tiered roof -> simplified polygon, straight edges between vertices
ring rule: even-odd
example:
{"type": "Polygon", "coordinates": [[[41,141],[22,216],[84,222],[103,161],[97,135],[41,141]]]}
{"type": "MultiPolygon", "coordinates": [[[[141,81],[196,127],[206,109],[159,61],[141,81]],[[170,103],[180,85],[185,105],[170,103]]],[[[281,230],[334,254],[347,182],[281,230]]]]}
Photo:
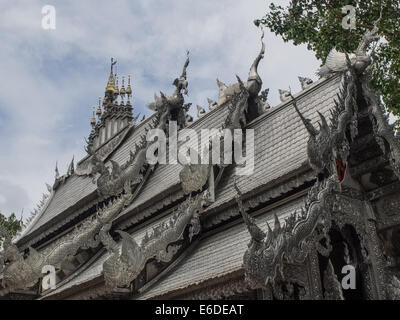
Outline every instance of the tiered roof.
{"type": "MultiPolygon", "coordinates": [[[[308,135],[290,100],[268,110],[262,115],[248,124],[246,128],[255,130],[255,164],[254,173],[250,176],[237,176],[237,183],[242,191],[250,199],[246,206],[255,208],[259,204],[278,197],[314,179],[308,164],[306,150],[308,135]]],[[[177,263],[176,270],[142,294],[138,298],[150,298],[172,292],[180,288],[193,286],[209,279],[240,271],[241,261],[248,239],[243,224],[232,228],[224,234],[207,237],[195,248],[189,252],[185,260],[177,263]],[[231,244],[236,244],[234,251],[231,244]]],[[[140,240],[148,228],[161,223],[158,214],[177,203],[183,196],[179,176],[182,166],[177,165],[159,165],[144,185],[140,193],[130,206],[126,208],[114,222],[117,229],[126,230],[134,225],[134,237],[140,240]],[[152,224],[143,226],[137,223],[149,219],[155,220],[152,224]]],[[[19,245],[24,247],[35,243],[61,228],[84,212],[91,204],[100,201],[91,177],[74,173],[53,192],[46,207],[35,220],[19,241],[19,245]]],[[[302,113],[314,123],[318,120],[317,110],[328,117],[328,111],[334,106],[334,100],[340,88],[340,77],[322,78],[295,96],[298,107],[302,113]]],[[[202,214],[207,217],[204,227],[209,228],[233,217],[239,215],[236,205],[232,170],[228,169],[216,191],[216,200],[202,214]]],[[[63,295],[101,277],[103,262],[108,258],[108,252],[102,251],[57,286],[57,290],[46,295],[50,296],[63,295]]],[[[129,159],[131,151],[141,138],[151,121],[151,117],[138,125],[125,128],[122,133],[123,138],[107,158],[106,164],[112,160],[121,165],[129,159]]],[[[228,112],[226,104],[217,107],[189,126],[196,130],[221,127],[228,112]]],[[[261,220],[272,219],[272,213],[276,213],[281,219],[294,209],[301,207],[302,197],[299,200],[271,211],[261,220]]],[[[77,165],[84,167],[85,158],[77,165]]],[[[120,139],[118,135],[114,139],[120,139]]]]}

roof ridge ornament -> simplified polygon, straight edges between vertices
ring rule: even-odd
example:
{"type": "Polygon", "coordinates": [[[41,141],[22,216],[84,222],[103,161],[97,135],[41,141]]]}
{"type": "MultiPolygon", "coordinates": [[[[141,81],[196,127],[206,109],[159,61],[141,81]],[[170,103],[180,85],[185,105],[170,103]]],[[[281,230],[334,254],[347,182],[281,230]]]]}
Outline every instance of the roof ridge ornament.
{"type": "Polygon", "coordinates": [[[75,167],[74,162],[74,154],[70,163],[67,171],[67,175],[70,176],[73,174],[74,174],[75,167]]]}
{"type": "Polygon", "coordinates": [[[93,129],[94,129],[94,128],[96,124],[95,112],[95,108],[93,106],[92,116],[90,122],[91,125],[93,129]]]}
{"type": "Polygon", "coordinates": [[[271,108],[271,107],[268,102],[268,97],[270,89],[268,88],[267,88],[260,92],[260,96],[259,96],[261,104],[262,104],[262,111],[264,112],[271,108]]]}
{"type": "Polygon", "coordinates": [[[128,85],[125,91],[125,92],[128,96],[128,102],[132,94],[131,83],[131,77],[132,76],[128,75],[128,85]]]}
{"type": "Polygon", "coordinates": [[[98,107],[96,111],[96,114],[99,119],[100,119],[102,113],[101,106],[101,97],[99,97],[98,103],[98,107]]]}
{"type": "Polygon", "coordinates": [[[147,105],[149,109],[156,111],[161,111],[167,108],[171,116],[170,121],[177,121],[179,128],[184,128],[186,125],[186,119],[187,109],[185,104],[185,100],[183,95],[188,95],[187,68],[190,62],[189,51],[187,51],[186,54],[187,58],[184,64],[181,76],[173,81],[173,84],[176,88],[172,95],[168,96],[161,92],[160,91],[161,99],[155,93],[154,97],[154,101],[147,105]]]}
{"type": "Polygon", "coordinates": [[[197,105],[197,116],[199,119],[205,115],[207,113],[205,109],[199,105],[197,105]]]}
{"type": "Polygon", "coordinates": [[[335,47],[330,51],[323,66],[317,71],[317,75],[321,77],[326,77],[334,74],[348,71],[350,67],[354,69],[357,74],[361,74],[371,65],[372,61],[372,56],[374,55],[375,47],[372,51],[368,56],[367,51],[368,47],[371,43],[376,42],[380,40],[378,24],[379,24],[382,18],[382,8],[380,12],[380,17],[374,22],[374,26],[372,29],[365,32],[359,45],[355,52],[349,54],[345,52],[337,51],[335,47]],[[350,66],[348,62],[347,55],[351,61],[350,66]]]}
{"type": "Polygon", "coordinates": [[[187,80],[187,68],[190,62],[189,56],[189,52],[187,49],[186,54],[187,58],[184,65],[180,78],[176,78],[173,83],[177,88],[176,90],[180,90],[178,91],[184,90],[184,94],[187,95],[188,95],[188,91],[187,86],[188,85],[187,80]]]}
{"type": "MultiPolygon", "coordinates": [[[[261,27],[262,34],[261,35],[261,49],[250,68],[248,78],[248,80],[243,84],[249,93],[249,96],[254,99],[256,99],[262,87],[262,82],[261,78],[258,73],[258,66],[260,61],[264,58],[265,50],[264,35],[264,31],[261,27]]],[[[240,92],[240,83],[236,83],[232,85],[228,86],[222,82],[217,78],[217,83],[219,90],[218,105],[222,105],[233,97],[235,93],[240,92]]]]}
{"type": "Polygon", "coordinates": [[[285,102],[289,100],[291,97],[291,92],[290,90],[286,90],[278,89],[280,97],[281,102],[285,102]]]}
{"type": "Polygon", "coordinates": [[[312,85],[313,81],[312,79],[305,77],[298,76],[298,78],[300,82],[302,90],[306,90],[305,89],[312,85]]]}
{"type": "Polygon", "coordinates": [[[260,61],[264,58],[265,50],[265,44],[263,40],[264,38],[264,30],[261,26],[261,31],[262,33],[261,38],[261,42],[262,46],[259,54],[254,61],[250,69],[249,74],[248,81],[253,80],[255,80],[262,84],[262,81],[258,73],[258,66],[260,61]]]}
{"type": "Polygon", "coordinates": [[[58,168],[58,161],[56,161],[55,174],[55,179],[58,179],[60,176],[58,168]]]}
{"type": "Polygon", "coordinates": [[[113,66],[118,62],[112,58],[111,57],[111,62],[110,73],[106,88],[106,93],[109,92],[115,92],[116,88],[115,87],[115,82],[113,70],[113,66]]]}
{"type": "Polygon", "coordinates": [[[210,111],[214,110],[217,106],[218,108],[218,103],[213,100],[209,98],[207,98],[207,101],[209,105],[209,111],[210,111]]]}

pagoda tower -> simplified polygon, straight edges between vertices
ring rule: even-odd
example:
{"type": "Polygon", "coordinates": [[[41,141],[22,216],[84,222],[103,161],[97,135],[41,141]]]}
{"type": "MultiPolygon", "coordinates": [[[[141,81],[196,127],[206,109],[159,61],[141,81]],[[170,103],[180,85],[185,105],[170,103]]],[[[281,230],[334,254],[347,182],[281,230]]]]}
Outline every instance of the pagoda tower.
{"type": "Polygon", "coordinates": [[[122,76],[122,85],[119,89],[118,79],[118,75],[114,73],[114,65],[118,62],[111,58],[111,64],[109,77],[106,86],[103,100],[101,103],[101,97],[99,100],[96,112],[94,110],[90,122],[92,129],[89,138],[88,144],[96,149],[102,146],[129,125],[133,118],[133,108],[131,104],[132,94],[132,90],[130,80],[130,76],[128,76],[128,84],[125,89],[125,78],[122,76]],[[94,117],[96,113],[97,119],[94,117]]]}

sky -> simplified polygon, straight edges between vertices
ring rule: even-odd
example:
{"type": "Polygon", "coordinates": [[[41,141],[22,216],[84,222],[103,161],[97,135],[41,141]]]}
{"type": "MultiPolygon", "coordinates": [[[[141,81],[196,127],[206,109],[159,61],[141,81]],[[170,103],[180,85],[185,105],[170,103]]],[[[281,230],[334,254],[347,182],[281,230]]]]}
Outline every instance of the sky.
{"type": "MultiPolygon", "coordinates": [[[[217,100],[218,88],[216,84],[217,78],[228,84],[236,82],[235,74],[246,80],[250,66],[260,50],[260,30],[254,26],[253,20],[262,17],[268,9],[268,0],[162,0],[64,1],[16,0],[0,2],[0,70],[1,74],[0,97],[0,212],[8,216],[13,211],[19,216],[23,210],[25,219],[47,190],[45,183],[53,184],[56,161],[61,174],[65,173],[73,155],[78,161],[85,155],[83,139],[89,135],[91,113],[99,98],[103,96],[110,68],[110,58],[114,57],[118,62],[115,69],[119,76],[132,76],[134,114],[149,114],[146,104],[153,101],[154,93],[161,91],[167,94],[173,93],[172,81],[180,74],[185,60],[186,50],[190,50],[190,64],[188,68],[189,94],[186,101],[194,103],[190,112],[195,115],[196,103],[208,109],[207,97],[217,100]],[[46,30],[42,28],[42,8],[47,4],[56,8],[56,30],[46,30]]],[[[278,90],[291,88],[294,93],[300,92],[299,75],[317,80],[315,73],[321,64],[306,47],[285,43],[266,29],[266,53],[258,68],[265,88],[270,88],[269,103],[273,106],[279,104],[278,90]]],[[[276,0],[275,3],[287,4],[288,1],[276,0]]]]}

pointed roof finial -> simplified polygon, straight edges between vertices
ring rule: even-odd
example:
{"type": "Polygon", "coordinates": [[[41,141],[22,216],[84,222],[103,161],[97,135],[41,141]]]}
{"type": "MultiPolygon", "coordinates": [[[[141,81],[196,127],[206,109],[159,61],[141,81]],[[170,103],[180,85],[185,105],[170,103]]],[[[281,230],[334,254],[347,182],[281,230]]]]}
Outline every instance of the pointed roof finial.
{"type": "Polygon", "coordinates": [[[55,173],[55,179],[58,179],[60,177],[58,167],[58,162],[56,162],[55,173]]]}
{"type": "Polygon", "coordinates": [[[116,85],[115,85],[117,93],[119,94],[119,81],[118,76],[119,75],[115,74],[116,81],[116,85]]]}
{"type": "Polygon", "coordinates": [[[98,107],[96,113],[96,114],[98,117],[99,119],[100,117],[102,112],[101,107],[101,97],[99,97],[98,107]]]}
{"type": "Polygon", "coordinates": [[[131,84],[131,77],[132,76],[128,75],[128,85],[125,91],[125,92],[128,96],[128,99],[129,97],[132,93],[131,84]]]}
{"type": "Polygon", "coordinates": [[[95,112],[94,108],[93,107],[93,112],[92,117],[90,123],[93,128],[96,124],[95,113],[95,112]]]}
{"type": "Polygon", "coordinates": [[[114,62],[114,60],[111,56],[111,74],[113,74],[113,66],[117,63],[116,59],[114,62]]]}
{"type": "Polygon", "coordinates": [[[250,69],[249,74],[248,80],[255,80],[260,83],[262,84],[262,81],[258,73],[258,66],[260,61],[264,58],[265,50],[265,44],[263,40],[264,38],[264,31],[262,27],[261,29],[261,33],[262,31],[261,38],[261,44],[262,44],[260,53],[259,54],[254,61],[250,69]]]}
{"type": "Polygon", "coordinates": [[[74,164],[74,154],[71,162],[72,163],[70,163],[68,168],[67,173],[69,176],[73,174],[74,172],[75,167],[74,164]]]}
{"type": "Polygon", "coordinates": [[[113,60],[115,59],[111,58],[111,68],[109,78],[107,83],[106,92],[114,92],[116,91],[114,75],[113,70],[113,66],[118,62],[113,60]]]}
{"type": "Polygon", "coordinates": [[[125,77],[123,75],[122,77],[122,85],[120,91],[120,95],[123,97],[124,96],[126,92],[124,84],[125,77]]]}
{"type": "Polygon", "coordinates": [[[45,183],[47,189],[50,194],[52,191],[52,187],[47,183],[45,183]]]}

